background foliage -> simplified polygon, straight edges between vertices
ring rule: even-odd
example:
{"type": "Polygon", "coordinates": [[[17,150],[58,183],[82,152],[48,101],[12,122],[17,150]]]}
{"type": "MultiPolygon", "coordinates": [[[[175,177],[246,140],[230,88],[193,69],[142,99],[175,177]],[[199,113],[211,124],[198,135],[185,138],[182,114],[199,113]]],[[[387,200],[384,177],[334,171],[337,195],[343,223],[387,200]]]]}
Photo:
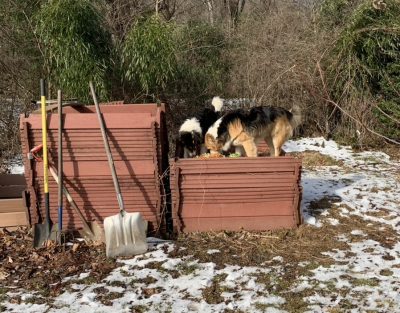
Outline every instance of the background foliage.
{"type": "Polygon", "coordinates": [[[172,136],[183,119],[199,110],[216,94],[224,98],[245,98],[247,102],[273,104],[289,108],[295,103],[303,108],[304,124],[298,129],[301,135],[325,135],[358,146],[382,145],[394,140],[399,141],[400,67],[400,7],[399,0],[258,0],[254,1],[244,0],[142,0],[138,1],[122,0],[2,0],[0,4],[0,71],[4,74],[0,83],[0,161],[4,170],[19,153],[18,132],[18,114],[32,110],[31,100],[39,99],[39,78],[47,78],[51,98],[60,87],[68,97],[77,97],[85,103],[89,103],[88,80],[94,80],[101,101],[122,99],[129,102],[164,101],[168,106],[169,129],[172,136]],[[372,136],[369,129],[379,134],[372,136]]]}
{"type": "MultiPolygon", "coordinates": [[[[374,126],[376,130],[395,140],[400,140],[400,92],[400,2],[393,0],[370,2],[364,1],[358,4],[353,10],[349,10],[346,6],[354,7],[354,3],[343,1],[343,5],[328,12],[333,16],[332,21],[343,19],[343,11],[347,11],[344,20],[348,21],[340,30],[337,40],[324,61],[327,69],[327,81],[330,86],[331,97],[347,111],[358,118],[364,125],[374,126]]],[[[351,133],[350,124],[355,129],[363,130],[363,124],[356,125],[339,114],[335,122],[339,124],[347,124],[346,132],[351,133]]],[[[336,1],[329,0],[325,3],[336,1]]]]}
{"type": "Polygon", "coordinates": [[[52,84],[62,89],[67,97],[77,97],[85,102],[89,100],[88,81],[92,80],[96,85],[100,98],[108,99],[109,82],[107,73],[110,69],[110,57],[112,49],[111,36],[102,17],[99,1],[81,0],[51,0],[43,5],[35,18],[37,25],[36,30],[44,52],[45,71],[52,84]]]}
{"type": "Polygon", "coordinates": [[[122,59],[125,78],[131,83],[135,85],[146,94],[160,94],[175,75],[176,69],[176,45],[174,39],[175,24],[163,21],[159,16],[154,15],[147,18],[142,18],[133,25],[125,40],[122,51],[122,59]]]}

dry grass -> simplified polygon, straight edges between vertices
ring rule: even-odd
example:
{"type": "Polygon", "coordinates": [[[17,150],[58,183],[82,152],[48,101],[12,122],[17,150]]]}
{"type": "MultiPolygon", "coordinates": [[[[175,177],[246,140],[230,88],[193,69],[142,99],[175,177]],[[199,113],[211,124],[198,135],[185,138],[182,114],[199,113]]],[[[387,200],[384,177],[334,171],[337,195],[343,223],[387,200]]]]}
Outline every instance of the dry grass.
{"type": "Polygon", "coordinates": [[[312,151],[306,151],[302,152],[299,152],[287,153],[287,155],[291,155],[295,157],[303,159],[302,160],[302,164],[303,168],[308,169],[312,169],[319,166],[343,166],[343,161],[337,160],[328,155],[321,154],[320,152],[312,151]]]}

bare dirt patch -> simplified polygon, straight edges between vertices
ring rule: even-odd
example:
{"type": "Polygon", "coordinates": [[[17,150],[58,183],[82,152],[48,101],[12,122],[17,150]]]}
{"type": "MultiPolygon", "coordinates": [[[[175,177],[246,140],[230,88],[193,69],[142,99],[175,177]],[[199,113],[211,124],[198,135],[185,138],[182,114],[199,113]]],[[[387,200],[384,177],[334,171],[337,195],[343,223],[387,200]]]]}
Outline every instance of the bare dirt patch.
{"type": "Polygon", "coordinates": [[[123,294],[122,293],[114,292],[110,292],[107,288],[103,287],[98,287],[93,290],[96,294],[97,294],[95,298],[95,299],[103,304],[103,305],[110,306],[112,305],[112,301],[121,297],[122,297],[123,294]]]}

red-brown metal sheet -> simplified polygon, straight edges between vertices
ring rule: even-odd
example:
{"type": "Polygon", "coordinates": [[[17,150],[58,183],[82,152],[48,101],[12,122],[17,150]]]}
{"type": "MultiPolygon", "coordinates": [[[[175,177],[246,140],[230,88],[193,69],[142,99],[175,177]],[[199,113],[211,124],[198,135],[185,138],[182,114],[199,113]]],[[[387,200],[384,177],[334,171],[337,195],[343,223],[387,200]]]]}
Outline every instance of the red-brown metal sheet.
{"type": "Polygon", "coordinates": [[[186,232],[198,231],[237,230],[241,228],[249,230],[263,230],[294,227],[299,224],[299,204],[301,161],[292,157],[259,157],[257,158],[223,158],[203,160],[197,159],[187,159],[171,160],[171,184],[174,222],[178,224],[177,229],[186,232]]]}
{"type": "MultiPolygon", "coordinates": [[[[107,161],[94,160],[92,161],[70,162],[65,162],[63,167],[64,173],[66,177],[77,177],[92,176],[94,173],[97,176],[110,176],[111,174],[109,165],[107,161]]],[[[139,161],[133,160],[135,161],[114,161],[116,171],[119,176],[130,175],[130,176],[143,175],[154,175],[155,173],[154,163],[150,160],[143,160],[139,161]]],[[[43,176],[43,167],[39,166],[36,166],[36,169],[38,176],[43,176]]]]}
{"type": "MultiPolygon", "coordinates": [[[[137,113],[133,114],[121,113],[102,113],[106,128],[130,129],[135,128],[149,128],[154,119],[149,113],[137,113]]],[[[100,127],[96,114],[81,114],[80,115],[74,114],[70,115],[66,114],[63,119],[64,129],[99,129],[100,127]]],[[[58,129],[58,123],[59,119],[58,114],[48,114],[47,123],[49,129],[58,129]]],[[[41,116],[33,114],[28,118],[32,128],[35,129],[41,129],[41,116]]],[[[23,118],[20,123],[22,123],[27,119],[23,118]]]]}
{"type": "MultiPolygon", "coordinates": [[[[224,203],[223,200],[216,203],[204,203],[200,202],[195,204],[189,203],[185,203],[182,208],[178,213],[182,219],[191,218],[197,218],[218,217],[222,218],[229,217],[255,217],[262,216],[293,215],[292,199],[285,199],[287,200],[275,201],[268,201],[257,203],[251,203],[244,201],[233,203],[224,203]]],[[[182,202],[184,202],[183,198],[182,202]]]]}
{"type": "MultiPolygon", "coordinates": [[[[160,139],[160,124],[166,116],[160,116],[165,110],[164,106],[150,105],[102,105],[103,116],[106,123],[109,141],[127,212],[139,211],[149,221],[150,230],[155,230],[160,228],[162,217],[159,184],[159,176],[164,169],[160,166],[162,158],[166,158],[164,143],[160,139]]],[[[119,213],[117,200],[97,118],[94,107],[65,107],[63,138],[64,182],[75,202],[89,220],[95,220],[101,223],[105,217],[119,213]]],[[[36,190],[35,201],[29,209],[36,222],[40,216],[44,217],[43,186],[43,163],[35,161],[31,164],[25,159],[25,163],[32,167],[24,174],[31,190],[36,190]],[[36,200],[39,208],[37,212],[36,208],[36,200]]],[[[42,143],[41,123],[40,114],[33,114],[27,118],[21,117],[22,148],[25,152],[42,143]]],[[[57,158],[58,114],[48,114],[48,135],[49,163],[56,168],[57,158]]],[[[67,229],[75,229],[82,226],[81,221],[64,198],[64,224],[67,229]]],[[[57,202],[55,198],[58,186],[51,176],[49,180],[50,202],[50,214],[53,221],[57,221],[57,202]]]]}
{"type": "Polygon", "coordinates": [[[292,216],[258,216],[256,217],[235,217],[213,218],[190,218],[182,220],[182,231],[185,232],[212,231],[228,230],[229,231],[238,231],[242,229],[247,230],[259,231],[272,230],[284,228],[292,228],[297,226],[292,216]]]}

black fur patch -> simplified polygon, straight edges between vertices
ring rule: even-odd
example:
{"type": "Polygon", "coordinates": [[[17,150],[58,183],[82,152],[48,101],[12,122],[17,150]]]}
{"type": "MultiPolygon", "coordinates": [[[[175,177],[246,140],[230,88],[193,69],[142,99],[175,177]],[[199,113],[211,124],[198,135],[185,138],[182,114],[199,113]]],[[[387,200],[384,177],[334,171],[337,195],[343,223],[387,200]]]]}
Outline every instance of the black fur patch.
{"type": "Polygon", "coordinates": [[[214,123],[216,121],[220,118],[221,114],[220,112],[215,112],[215,109],[205,108],[201,114],[197,117],[199,121],[201,129],[202,129],[203,137],[203,139],[208,130],[214,123]]]}
{"type": "Polygon", "coordinates": [[[199,132],[192,131],[194,132],[180,132],[179,136],[179,140],[182,146],[189,150],[191,152],[196,152],[197,156],[198,154],[199,156],[202,142],[202,137],[199,132]]]}
{"type": "Polygon", "coordinates": [[[200,155],[201,151],[201,146],[204,142],[205,135],[210,127],[221,117],[221,113],[215,111],[214,107],[210,108],[206,108],[199,114],[192,116],[198,119],[202,131],[202,135],[196,132],[179,132],[179,144],[183,150],[183,148],[187,148],[191,152],[196,152],[196,155],[200,155]]]}
{"type": "Polygon", "coordinates": [[[217,131],[217,137],[219,138],[224,135],[228,133],[228,125],[234,121],[239,120],[244,123],[247,119],[247,117],[248,113],[241,109],[237,109],[226,114],[222,119],[217,131]]]}

